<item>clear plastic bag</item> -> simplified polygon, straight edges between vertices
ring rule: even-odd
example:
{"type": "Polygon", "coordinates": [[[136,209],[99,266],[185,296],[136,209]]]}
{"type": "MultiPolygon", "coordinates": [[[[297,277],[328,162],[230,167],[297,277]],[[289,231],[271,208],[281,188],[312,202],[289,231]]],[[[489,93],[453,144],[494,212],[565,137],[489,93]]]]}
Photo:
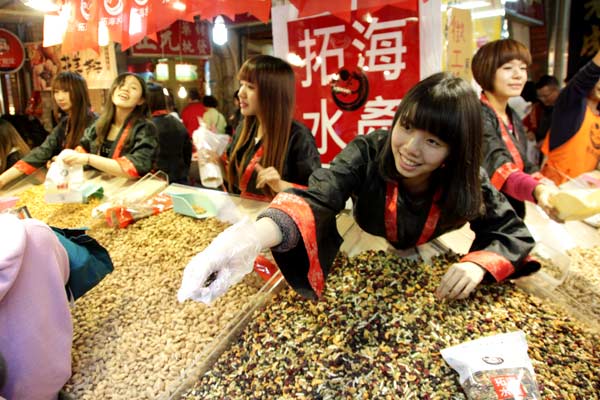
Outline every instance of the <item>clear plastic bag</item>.
{"type": "Polygon", "coordinates": [[[220,187],[223,183],[223,177],[219,158],[223,153],[229,143],[230,139],[229,135],[216,133],[209,130],[202,121],[199,127],[193,134],[193,141],[198,153],[198,167],[202,185],[206,187],[213,188],[220,187]]]}
{"type": "Polygon", "coordinates": [[[44,185],[46,190],[45,199],[47,203],[82,203],[84,200],[82,190],[85,181],[83,171],[82,165],[69,165],[65,163],[58,157],[51,165],[46,176],[44,185]]]}
{"type": "Polygon", "coordinates": [[[159,171],[155,174],[148,174],[139,180],[134,184],[106,202],[100,205],[92,210],[92,216],[96,218],[104,217],[108,225],[117,228],[124,228],[137,220],[148,216],[157,214],[172,207],[172,203],[171,198],[167,194],[159,195],[160,192],[168,186],[168,179],[165,173],[159,171]]]}
{"type": "Polygon", "coordinates": [[[527,354],[528,347],[524,332],[518,331],[509,333],[494,335],[463,343],[442,350],[441,353],[444,359],[459,375],[460,383],[468,399],[476,400],[536,400],[541,399],[532,364],[527,354]]]}

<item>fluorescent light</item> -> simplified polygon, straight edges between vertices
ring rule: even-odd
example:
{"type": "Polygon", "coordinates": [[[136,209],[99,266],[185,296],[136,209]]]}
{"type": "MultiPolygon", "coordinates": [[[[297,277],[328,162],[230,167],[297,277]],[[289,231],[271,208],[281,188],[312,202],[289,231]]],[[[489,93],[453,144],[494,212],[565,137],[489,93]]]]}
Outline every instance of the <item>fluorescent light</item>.
{"type": "Polygon", "coordinates": [[[106,46],[108,45],[110,40],[109,35],[108,28],[105,22],[104,21],[100,21],[98,25],[98,45],[101,46],[106,46]]]}
{"type": "Polygon", "coordinates": [[[454,4],[450,6],[452,7],[462,9],[473,9],[487,7],[491,5],[492,4],[488,1],[481,1],[477,0],[479,1],[468,1],[457,4],[454,4]]]}
{"type": "Polygon", "coordinates": [[[173,9],[180,11],[185,11],[187,7],[186,8],[186,4],[180,1],[175,1],[172,5],[173,9]]]}
{"type": "Polygon", "coordinates": [[[502,7],[498,9],[488,10],[484,11],[474,12],[472,14],[472,19],[480,19],[494,17],[499,16],[503,16],[505,15],[505,11],[502,7]]]}
{"type": "Polygon", "coordinates": [[[51,0],[23,0],[23,4],[29,7],[34,9],[45,13],[48,12],[54,12],[58,11],[60,7],[55,1],[51,0]]]}

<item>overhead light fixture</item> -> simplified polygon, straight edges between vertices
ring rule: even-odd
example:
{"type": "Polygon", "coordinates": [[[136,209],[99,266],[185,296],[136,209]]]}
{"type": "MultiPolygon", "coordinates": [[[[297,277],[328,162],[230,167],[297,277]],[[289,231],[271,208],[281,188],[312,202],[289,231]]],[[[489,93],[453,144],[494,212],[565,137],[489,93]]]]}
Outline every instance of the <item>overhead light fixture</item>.
{"type": "Polygon", "coordinates": [[[188,93],[185,87],[181,85],[178,91],[178,97],[182,99],[183,99],[187,97],[188,93]]]}
{"type": "Polygon", "coordinates": [[[155,70],[156,78],[157,81],[167,81],[169,78],[169,67],[168,63],[162,60],[158,60],[160,61],[156,64],[155,70]]]}
{"type": "Polygon", "coordinates": [[[227,44],[228,36],[227,30],[223,17],[219,15],[215,18],[212,31],[213,42],[218,45],[224,45],[226,42],[227,44]]]}
{"type": "Polygon", "coordinates": [[[479,19],[495,17],[500,16],[504,16],[505,12],[504,8],[501,8],[497,9],[483,11],[475,12],[472,13],[472,19],[479,19]]]}
{"type": "Polygon", "coordinates": [[[181,1],[177,0],[172,3],[172,8],[178,11],[185,11],[187,7],[185,3],[181,1]]]}
{"type": "Polygon", "coordinates": [[[34,9],[45,13],[50,12],[55,12],[59,11],[60,7],[55,0],[22,0],[24,5],[34,9]]]}
{"type": "Polygon", "coordinates": [[[108,45],[110,41],[108,28],[105,21],[103,20],[99,22],[98,27],[98,45],[102,47],[103,47],[108,45]]]}
{"type": "Polygon", "coordinates": [[[185,63],[176,63],[175,66],[175,76],[177,81],[184,82],[194,81],[198,79],[197,66],[185,63]]]}

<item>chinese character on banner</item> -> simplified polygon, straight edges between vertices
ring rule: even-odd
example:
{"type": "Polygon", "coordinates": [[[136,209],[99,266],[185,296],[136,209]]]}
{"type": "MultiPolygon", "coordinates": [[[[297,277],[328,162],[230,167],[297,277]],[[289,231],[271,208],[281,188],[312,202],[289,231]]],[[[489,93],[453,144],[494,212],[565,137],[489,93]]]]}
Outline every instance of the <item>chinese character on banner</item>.
{"type": "Polygon", "coordinates": [[[157,32],[157,42],[151,40],[147,37],[132,47],[132,56],[157,56],[161,57],[170,56],[180,56],[192,58],[208,58],[211,54],[211,47],[207,22],[197,22],[177,21],[164,30],[157,32]]]}
{"type": "Polygon", "coordinates": [[[331,15],[294,20],[287,23],[289,53],[302,62],[292,62],[296,75],[296,109],[295,118],[306,124],[315,136],[323,163],[329,163],[341,149],[357,135],[363,135],[375,129],[390,127],[396,107],[404,95],[420,78],[418,9],[416,0],[413,5],[406,1],[399,3],[353,11],[349,22],[331,15]]]}
{"type": "Polygon", "coordinates": [[[495,376],[490,378],[496,394],[498,400],[505,400],[519,398],[525,398],[527,394],[524,389],[519,376],[515,375],[503,375],[499,376],[495,376]]]}

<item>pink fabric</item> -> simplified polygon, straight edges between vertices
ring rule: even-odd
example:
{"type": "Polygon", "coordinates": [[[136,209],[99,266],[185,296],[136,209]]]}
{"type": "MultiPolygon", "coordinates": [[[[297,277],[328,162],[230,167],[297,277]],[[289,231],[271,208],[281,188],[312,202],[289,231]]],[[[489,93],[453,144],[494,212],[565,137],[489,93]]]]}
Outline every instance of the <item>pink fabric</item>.
{"type": "Polygon", "coordinates": [[[43,400],[56,399],[59,391],[71,376],[71,352],[73,329],[69,306],[64,287],[69,275],[69,265],[67,253],[49,227],[38,220],[20,220],[12,215],[0,215],[0,351],[6,360],[7,368],[7,381],[5,387],[0,390],[0,395],[11,400],[43,400]]]}
{"type": "Polygon", "coordinates": [[[535,187],[540,183],[530,175],[520,171],[515,171],[509,175],[504,184],[501,191],[518,200],[523,201],[536,202],[533,194],[535,187]]]}

